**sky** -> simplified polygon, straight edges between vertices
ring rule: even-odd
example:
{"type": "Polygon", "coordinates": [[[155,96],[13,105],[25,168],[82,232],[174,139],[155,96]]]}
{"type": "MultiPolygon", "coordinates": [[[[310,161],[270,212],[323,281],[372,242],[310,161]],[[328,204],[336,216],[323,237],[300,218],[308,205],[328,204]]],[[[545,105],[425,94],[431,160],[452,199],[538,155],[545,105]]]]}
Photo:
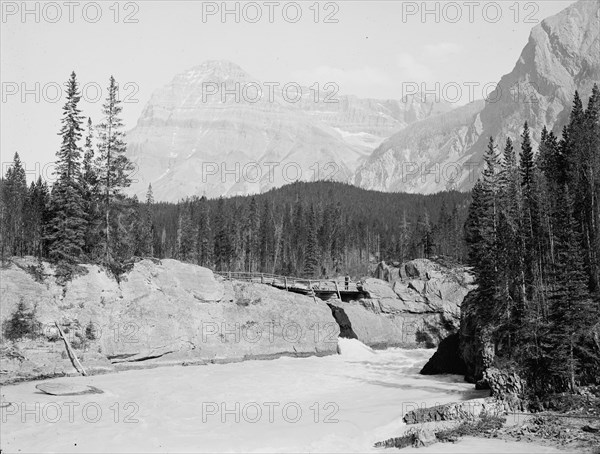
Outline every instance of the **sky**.
{"type": "Polygon", "coordinates": [[[58,134],[64,96],[58,92],[73,70],[85,92],[81,108],[94,122],[101,120],[101,107],[110,75],[120,83],[123,104],[123,117],[128,130],[133,127],[154,90],[169,83],[175,75],[208,60],[230,60],[259,80],[282,83],[295,82],[305,86],[336,84],[340,93],[372,98],[398,98],[415,87],[459,104],[484,97],[488,88],[513,69],[533,27],[546,17],[556,14],[574,1],[458,1],[454,2],[420,1],[297,1],[218,2],[149,0],[122,2],[32,2],[2,1],[2,19],[0,25],[0,76],[2,87],[0,150],[3,174],[15,151],[19,153],[31,178],[48,170],[61,143],[58,134]]]}

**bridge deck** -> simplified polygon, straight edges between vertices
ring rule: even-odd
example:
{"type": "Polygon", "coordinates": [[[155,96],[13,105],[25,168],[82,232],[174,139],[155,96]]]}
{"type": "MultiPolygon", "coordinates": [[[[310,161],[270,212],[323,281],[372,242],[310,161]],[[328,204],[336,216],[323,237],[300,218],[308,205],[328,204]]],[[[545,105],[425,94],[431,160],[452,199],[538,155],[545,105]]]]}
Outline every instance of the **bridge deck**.
{"type": "Polygon", "coordinates": [[[344,278],[332,279],[309,279],[277,275],[265,273],[243,272],[229,272],[216,272],[214,273],[228,280],[235,280],[270,285],[279,289],[311,296],[315,296],[325,300],[336,298],[345,301],[362,297],[364,292],[360,283],[353,281],[346,282],[344,278]]]}

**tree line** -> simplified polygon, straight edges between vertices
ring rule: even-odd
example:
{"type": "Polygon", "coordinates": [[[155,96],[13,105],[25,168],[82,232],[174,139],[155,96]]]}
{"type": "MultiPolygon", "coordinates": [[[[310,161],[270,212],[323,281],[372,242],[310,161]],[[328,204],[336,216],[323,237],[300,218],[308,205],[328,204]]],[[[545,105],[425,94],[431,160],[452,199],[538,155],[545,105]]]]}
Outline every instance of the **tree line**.
{"type": "Polygon", "coordinates": [[[154,207],[154,252],[159,257],[170,257],[223,271],[240,271],[272,273],[317,278],[349,273],[355,276],[362,276],[369,273],[369,264],[379,260],[399,261],[436,255],[445,255],[460,260],[466,253],[462,232],[470,195],[457,192],[446,192],[428,196],[412,194],[395,194],[367,191],[344,183],[321,181],[317,182],[298,182],[254,196],[241,196],[208,200],[204,197],[193,197],[176,204],[158,202],[154,207]]]}
{"type": "Polygon", "coordinates": [[[580,384],[598,382],[600,375],[600,121],[600,91],[595,84],[586,109],[576,92],[570,117],[560,137],[543,128],[538,152],[534,154],[529,127],[526,122],[518,145],[507,139],[501,152],[491,137],[484,157],[485,167],[472,192],[472,199],[465,228],[469,261],[473,266],[479,286],[475,293],[472,317],[479,337],[494,348],[497,362],[517,368],[525,376],[534,395],[541,395],[575,389],[580,384]]]}

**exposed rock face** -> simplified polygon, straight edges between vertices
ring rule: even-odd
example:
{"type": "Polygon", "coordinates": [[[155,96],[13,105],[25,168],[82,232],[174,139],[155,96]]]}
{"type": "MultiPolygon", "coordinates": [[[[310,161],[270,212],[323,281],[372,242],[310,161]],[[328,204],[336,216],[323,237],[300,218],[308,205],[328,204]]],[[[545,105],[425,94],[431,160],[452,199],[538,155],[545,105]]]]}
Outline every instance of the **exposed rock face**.
{"type": "Polygon", "coordinates": [[[484,376],[486,369],[493,365],[495,352],[493,343],[474,315],[474,309],[477,302],[477,289],[473,289],[464,299],[461,305],[460,326],[459,332],[451,335],[440,343],[436,352],[421,371],[422,375],[452,373],[465,375],[465,380],[472,383],[476,383],[478,388],[490,388],[484,376]]]}
{"type": "Polygon", "coordinates": [[[506,371],[500,370],[494,367],[488,367],[483,374],[483,380],[486,386],[490,388],[491,392],[491,396],[504,403],[507,410],[516,411],[522,411],[526,409],[526,383],[515,371],[506,371]]]}
{"type": "Polygon", "coordinates": [[[447,113],[428,118],[416,123],[397,133],[382,143],[356,171],[354,183],[361,188],[388,192],[432,193],[444,190],[463,189],[460,178],[470,167],[469,160],[471,156],[464,152],[476,144],[483,131],[480,119],[480,113],[484,107],[484,101],[477,101],[447,113]]]}
{"type": "Polygon", "coordinates": [[[420,372],[420,374],[427,375],[446,374],[444,373],[455,374],[465,375],[467,370],[464,361],[459,353],[459,333],[455,333],[442,340],[440,343],[437,350],[420,372]]]}
{"type": "Polygon", "coordinates": [[[496,416],[506,414],[507,409],[505,408],[503,403],[491,398],[481,398],[479,399],[473,399],[462,402],[453,403],[431,407],[421,408],[411,411],[404,415],[403,420],[406,424],[418,424],[436,421],[461,420],[462,421],[469,420],[473,420],[482,416],[496,416]]]}
{"type": "Polygon", "coordinates": [[[235,64],[225,61],[208,61],[178,75],[166,86],[154,92],[136,126],[127,136],[129,157],[137,166],[131,191],[142,197],[151,182],[156,200],[175,201],[188,196],[205,194],[209,197],[257,193],[295,181],[307,181],[327,179],[350,182],[359,163],[387,137],[413,122],[450,109],[448,104],[421,100],[421,96],[412,96],[404,100],[373,100],[340,95],[328,90],[320,93],[301,86],[301,97],[296,99],[297,88],[283,91],[283,86],[270,88],[235,64]]]}
{"type": "Polygon", "coordinates": [[[348,303],[329,302],[330,306],[334,309],[334,315],[340,324],[346,327],[342,332],[342,336],[355,337],[362,342],[374,348],[383,348],[392,346],[409,347],[424,346],[433,347],[448,335],[458,331],[460,319],[460,307],[463,299],[473,287],[472,277],[466,268],[451,269],[427,259],[419,259],[402,264],[399,269],[383,264],[378,265],[378,270],[387,270],[387,277],[398,277],[392,282],[371,278],[365,280],[363,287],[370,297],[348,303]]]}
{"type": "Polygon", "coordinates": [[[414,447],[416,448],[429,446],[437,442],[436,435],[433,430],[425,428],[417,428],[419,429],[409,431],[403,436],[393,438],[380,442],[375,443],[373,447],[380,448],[395,448],[402,449],[408,447],[414,447]]]}
{"type": "Polygon", "coordinates": [[[494,357],[494,346],[489,335],[484,331],[482,331],[480,324],[474,315],[474,308],[477,303],[477,290],[473,290],[465,299],[461,307],[460,338],[459,349],[460,347],[460,357],[464,360],[466,367],[465,379],[470,382],[474,383],[482,379],[485,369],[492,366],[494,357]]]}
{"type": "Polygon", "coordinates": [[[495,91],[489,94],[484,106],[479,102],[413,124],[382,143],[356,172],[355,183],[364,188],[385,191],[400,191],[420,193],[432,193],[451,188],[467,190],[473,186],[483,163],[482,157],[489,137],[493,136],[500,145],[509,137],[518,141],[524,122],[528,122],[533,134],[533,142],[538,142],[544,125],[559,134],[568,117],[574,94],[577,89],[585,102],[594,84],[600,80],[600,2],[596,0],[579,0],[556,15],[544,20],[532,30],[529,40],[512,71],[501,78],[495,91]]]}
{"type": "Polygon", "coordinates": [[[51,268],[44,263],[45,279],[38,283],[25,269],[32,259],[16,259],[1,271],[1,292],[2,308],[0,319],[4,324],[13,314],[21,298],[30,307],[36,306],[36,318],[41,324],[39,332],[31,339],[3,343],[1,354],[0,382],[76,373],[54,326],[55,320],[61,325],[81,362],[88,371],[97,372],[165,364],[200,364],[276,357],[283,355],[302,356],[336,354],[339,329],[326,303],[305,296],[281,291],[265,285],[222,281],[215,278],[210,270],[172,260],[164,260],[158,264],[146,259],[138,262],[119,284],[97,266],[86,265],[87,274],[77,277],[63,288],[57,285],[51,268]]]}

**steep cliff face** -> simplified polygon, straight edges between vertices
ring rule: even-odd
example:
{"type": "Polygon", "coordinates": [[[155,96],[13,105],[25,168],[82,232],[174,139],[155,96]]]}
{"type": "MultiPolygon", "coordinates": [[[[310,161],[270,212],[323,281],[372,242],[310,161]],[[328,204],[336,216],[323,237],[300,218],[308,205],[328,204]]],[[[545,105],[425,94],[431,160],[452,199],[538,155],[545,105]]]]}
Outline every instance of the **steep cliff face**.
{"type": "Polygon", "coordinates": [[[374,348],[384,348],[392,346],[407,347],[433,347],[449,335],[458,332],[460,323],[460,310],[463,299],[474,288],[472,276],[466,268],[453,269],[425,259],[418,259],[402,264],[399,269],[385,265],[379,267],[387,271],[381,275],[385,280],[371,278],[364,281],[364,288],[370,297],[348,303],[329,303],[334,309],[333,313],[341,328],[341,337],[355,338],[374,348]]]}
{"type": "Polygon", "coordinates": [[[481,168],[483,154],[489,137],[493,136],[501,144],[509,137],[518,140],[525,120],[532,129],[534,142],[538,142],[543,125],[559,133],[569,114],[574,93],[577,89],[582,97],[588,96],[594,83],[600,82],[600,2],[596,0],[580,0],[556,15],[544,20],[532,30],[530,37],[512,71],[501,78],[495,91],[489,94],[484,106],[479,103],[416,123],[386,140],[356,172],[355,183],[366,189],[431,193],[450,188],[469,190],[475,182],[481,168]]]}
{"type": "Polygon", "coordinates": [[[357,169],[354,182],[357,186],[372,190],[417,193],[433,193],[443,190],[462,189],[464,179],[474,178],[476,166],[471,166],[469,160],[473,158],[464,152],[475,145],[483,132],[480,116],[484,105],[484,101],[478,101],[446,113],[431,117],[413,124],[391,137],[375,150],[367,160],[357,169]]]}
{"type": "Polygon", "coordinates": [[[233,63],[224,61],[208,61],[176,76],[170,83],[153,94],[134,129],[127,134],[129,157],[137,166],[131,191],[142,197],[151,182],[156,200],[173,201],[192,195],[222,196],[263,192],[290,182],[328,179],[350,182],[358,165],[386,138],[413,122],[450,109],[448,104],[421,100],[421,96],[412,96],[404,100],[374,100],[342,95],[324,85],[319,91],[302,86],[299,94],[296,87],[273,86],[258,80],[233,63]]]}
{"type": "Polygon", "coordinates": [[[140,367],[175,364],[202,364],[277,357],[283,355],[300,356],[336,354],[339,327],[325,303],[302,295],[280,291],[266,285],[224,282],[214,277],[211,270],[173,260],[164,260],[158,263],[143,259],[118,283],[97,266],[85,265],[86,274],[76,278],[64,287],[57,285],[52,269],[45,263],[37,273],[28,272],[34,260],[16,259],[1,271],[1,291],[3,336],[20,300],[24,302],[28,312],[35,308],[35,318],[39,324],[30,339],[3,342],[1,353],[0,383],[40,377],[77,373],[66,352],[64,344],[54,324],[61,326],[85,369],[96,373],[140,367]]]}

